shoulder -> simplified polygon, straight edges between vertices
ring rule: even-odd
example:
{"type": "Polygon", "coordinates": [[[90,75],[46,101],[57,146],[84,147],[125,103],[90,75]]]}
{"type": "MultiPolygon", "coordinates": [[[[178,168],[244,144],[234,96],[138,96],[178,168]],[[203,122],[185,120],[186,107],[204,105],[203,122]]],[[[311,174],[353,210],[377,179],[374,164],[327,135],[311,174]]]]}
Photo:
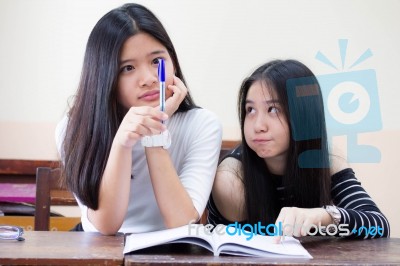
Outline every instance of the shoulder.
{"type": "Polygon", "coordinates": [[[188,111],[184,112],[177,113],[173,115],[174,119],[179,120],[182,122],[190,123],[195,124],[202,124],[207,123],[216,125],[220,125],[221,123],[216,114],[206,109],[202,108],[195,108],[188,111]]]}
{"type": "Polygon", "coordinates": [[[68,122],[68,116],[66,115],[57,123],[55,131],[56,137],[60,135],[62,135],[62,134],[66,129],[68,122]]]}
{"type": "Polygon", "coordinates": [[[184,112],[175,113],[168,122],[167,126],[170,131],[175,133],[181,137],[179,138],[186,138],[190,139],[190,144],[193,141],[207,142],[209,141],[213,142],[217,146],[221,146],[222,134],[222,124],[214,113],[205,109],[200,108],[196,108],[191,110],[184,112]]]}
{"type": "Polygon", "coordinates": [[[66,130],[68,123],[68,117],[66,114],[57,124],[55,131],[55,138],[58,152],[61,154],[61,149],[63,141],[64,141],[66,130]]]}
{"type": "Polygon", "coordinates": [[[217,170],[221,172],[222,173],[220,174],[225,173],[227,177],[234,179],[235,181],[239,181],[242,182],[241,171],[242,165],[241,161],[233,157],[227,157],[220,163],[217,170]]]}
{"type": "Polygon", "coordinates": [[[345,158],[341,155],[337,153],[335,154],[331,154],[330,157],[330,174],[333,175],[340,172],[345,169],[349,168],[350,167],[348,163],[345,158]]]}
{"type": "Polygon", "coordinates": [[[244,187],[241,175],[241,169],[242,165],[240,161],[232,157],[226,157],[219,165],[217,169],[216,175],[213,187],[212,194],[215,204],[222,216],[226,219],[232,221],[240,221],[245,220],[244,203],[244,187]]]}
{"type": "Polygon", "coordinates": [[[330,170],[331,180],[331,184],[333,191],[339,191],[343,189],[348,186],[354,185],[355,184],[360,185],[360,183],[357,179],[353,170],[344,158],[340,156],[331,156],[331,166],[330,170]]]}

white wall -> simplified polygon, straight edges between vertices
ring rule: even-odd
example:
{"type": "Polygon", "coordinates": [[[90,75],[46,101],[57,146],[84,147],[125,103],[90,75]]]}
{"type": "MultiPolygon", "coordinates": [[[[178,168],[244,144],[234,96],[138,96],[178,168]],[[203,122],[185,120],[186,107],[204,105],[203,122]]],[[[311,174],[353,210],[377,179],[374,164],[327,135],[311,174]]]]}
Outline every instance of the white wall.
{"type": "MultiPolygon", "coordinates": [[[[359,142],[377,147],[381,151],[382,157],[380,163],[352,164],[364,186],[389,218],[392,226],[392,236],[400,237],[400,214],[396,194],[400,184],[396,167],[399,163],[397,152],[400,147],[400,119],[395,110],[400,96],[399,84],[400,40],[399,20],[400,0],[341,0],[337,1],[311,0],[288,1],[246,0],[192,1],[176,0],[138,1],[152,10],[164,24],[176,47],[190,90],[198,104],[215,112],[220,118],[224,127],[224,139],[239,139],[236,109],[236,99],[238,88],[243,78],[261,63],[274,58],[296,58],[307,64],[317,75],[372,69],[376,75],[383,129],[377,132],[359,134],[359,142]],[[342,70],[338,39],[348,39],[346,62],[342,70]],[[349,66],[368,48],[374,55],[349,71],[349,66]],[[318,50],[326,55],[339,69],[335,70],[315,59],[318,50]]],[[[57,159],[54,141],[54,127],[67,108],[68,98],[74,94],[79,79],[84,50],[89,33],[99,18],[111,9],[120,5],[126,1],[93,0],[89,1],[45,0],[0,0],[0,159],[57,159]]],[[[346,137],[337,137],[335,143],[346,150],[346,137]]]]}

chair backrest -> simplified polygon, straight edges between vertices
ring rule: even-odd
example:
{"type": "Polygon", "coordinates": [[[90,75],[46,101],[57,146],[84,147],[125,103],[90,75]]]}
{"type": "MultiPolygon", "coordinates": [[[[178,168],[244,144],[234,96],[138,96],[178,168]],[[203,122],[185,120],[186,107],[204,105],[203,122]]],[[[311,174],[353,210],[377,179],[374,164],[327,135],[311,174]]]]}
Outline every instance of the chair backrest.
{"type": "Polygon", "coordinates": [[[48,231],[50,222],[50,205],[77,205],[75,198],[74,199],[73,194],[61,186],[60,179],[61,175],[60,168],[38,167],[36,173],[36,185],[35,216],[34,231],[48,231]]]}
{"type": "Polygon", "coordinates": [[[0,183],[6,183],[31,184],[35,184],[36,173],[37,167],[49,167],[54,168],[59,167],[59,161],[34,160],[26,160],[4,159],[0,159],[0,183]]]}

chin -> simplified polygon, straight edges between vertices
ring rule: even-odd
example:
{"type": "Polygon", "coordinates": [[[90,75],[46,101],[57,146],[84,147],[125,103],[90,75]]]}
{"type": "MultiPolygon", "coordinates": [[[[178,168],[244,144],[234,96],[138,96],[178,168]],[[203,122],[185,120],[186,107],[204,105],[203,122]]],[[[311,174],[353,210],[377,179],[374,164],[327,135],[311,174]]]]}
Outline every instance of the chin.
{"type": "Polygon", "coordinates": [[[264,158],[263,159],[272,157],[271,152],[272,151],[260,150],[255,152],[257,153],[257,154],[260,158],[264,158]]]}

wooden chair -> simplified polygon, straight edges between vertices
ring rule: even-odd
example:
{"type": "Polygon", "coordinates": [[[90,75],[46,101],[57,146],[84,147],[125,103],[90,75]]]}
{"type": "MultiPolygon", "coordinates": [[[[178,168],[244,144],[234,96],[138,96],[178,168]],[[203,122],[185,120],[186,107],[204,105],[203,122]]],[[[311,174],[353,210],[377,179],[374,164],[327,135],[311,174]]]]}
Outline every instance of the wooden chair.
{"type": "MultiPolygon", "coordinates": [[[[36,173],[36,202],[35,206],[34,227],[34,231],[48,231],[50,223],[50,205],[78,205],[74,197],[71,192],[62,187],[60,183],[60,168],[38,167],[36,173]]],[[[56,218],[62,218],[61,222],[67,222],[69,219],[70,228],[72,228],[78,221],[79,223],[79,218],[67,219],[70,217],[53,217],[56,218]]]]}
{"type": "Polygon", "coordinates": [[[24,160],[4,159],[0,159],[0,183],[6,183],[29,184],[34,184],[36,179],[36,173],[37,167],[48,167],[55,168],[59,167],[59,161],[35,160],[24,160]]]}

